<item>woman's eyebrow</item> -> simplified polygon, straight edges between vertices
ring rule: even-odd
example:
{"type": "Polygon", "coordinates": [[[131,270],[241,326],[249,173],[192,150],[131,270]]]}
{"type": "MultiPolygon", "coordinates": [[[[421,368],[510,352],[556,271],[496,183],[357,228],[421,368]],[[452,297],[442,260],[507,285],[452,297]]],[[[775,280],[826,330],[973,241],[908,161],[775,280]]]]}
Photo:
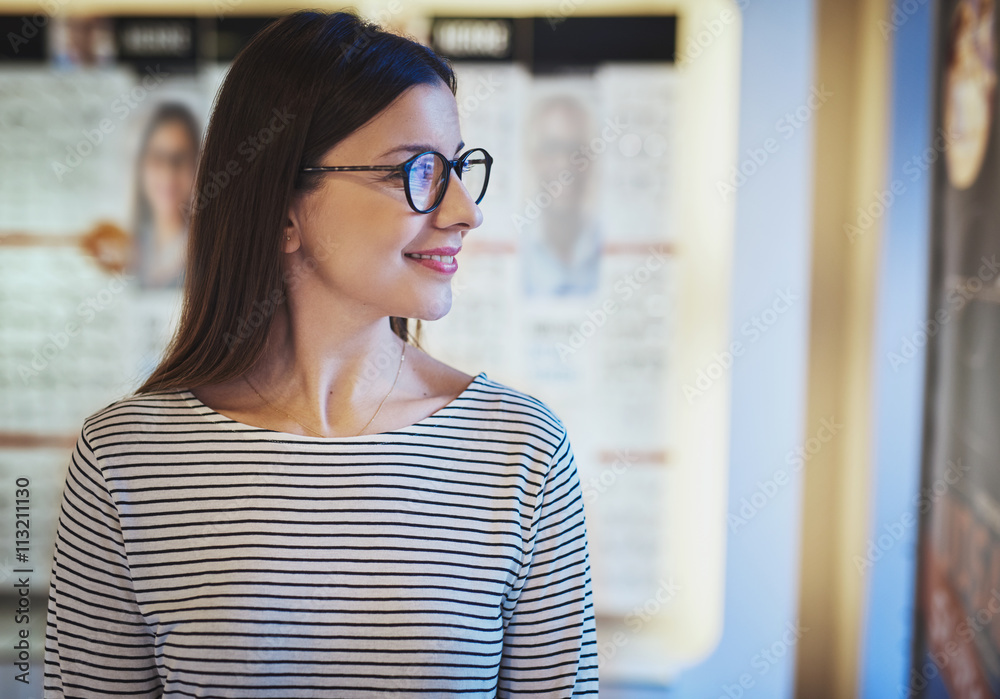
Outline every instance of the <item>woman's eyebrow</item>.
{"type": "MultiPolygon", "coordinates": [[[[435,146],[429,144],[419,143],[403,144],[392,148],[378,157],[383,158],[396,153],[402,152],[419,153],[427,151],[432,151],[436,150],[435,146]]],[[[455,150],[455,156],[465,145],[464,141],[460,141],[455,150]]]]}

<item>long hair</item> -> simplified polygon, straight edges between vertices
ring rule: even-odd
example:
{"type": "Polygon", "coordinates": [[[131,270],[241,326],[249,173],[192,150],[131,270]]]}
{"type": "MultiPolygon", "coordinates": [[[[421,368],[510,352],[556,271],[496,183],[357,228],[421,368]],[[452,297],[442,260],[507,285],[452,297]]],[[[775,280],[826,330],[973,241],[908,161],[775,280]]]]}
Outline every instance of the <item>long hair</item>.
{"type": "MultiPolygon", "coordinates": [[[[318,173],[300,173],[300,168],[318,163],[325,153],[381,112],[411,86],[444,82],[454,94],[457,80],[448,62],[420,43],[389,32],[350,13],[302,12],[291,14],[265,27],[236,57],[219,92],[209,124],[197,173],[180,323],[161,363],[135,393],[190,388],[226,381],[246,373],[263,353],[275,308],[284,302],[287,286],[295,279],[281,269],[283,227],[293,196],[319,187],[318,173]]],[[[405,342],[410,338],[406,319],[392,317],[389,325],[405,342]]]]}

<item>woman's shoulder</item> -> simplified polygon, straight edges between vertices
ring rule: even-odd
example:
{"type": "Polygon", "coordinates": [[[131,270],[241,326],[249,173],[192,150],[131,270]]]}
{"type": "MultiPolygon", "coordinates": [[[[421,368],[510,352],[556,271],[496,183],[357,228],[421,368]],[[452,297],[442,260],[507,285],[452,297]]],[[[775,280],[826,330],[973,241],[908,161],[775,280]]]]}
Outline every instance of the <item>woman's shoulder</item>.
{"type": "Polygon", "coordinates": [[[522,430],[527,426],[544,429],[553,434],[565,432],[563,423],[547,403],[528,390],[516,387],[503,381],[490,378],[485,370],[473,376],[422,352],[419,353],[426,386],[437,385],[439,395],[455,396],[448,405],[465,412],[467,419],[480,418],[489,423],[495,423],[500,427],[506,424],[519,423],[522,430]]]}
{"type": "Polygon", "coordinates": [[[147,425],[167,422],[180,416],[194,412],[194,406],[189,392],[184,389],[173,389],[142,393],[132,393],[121,397],[93,412],[84,419],[82,432],[86,436],[97,436],[104,430],[111,428],[120,429],[124,427],[141,428],[147,425]]]}
{"type": "Polygon", "coordinates": [[[492,420],[501,423],[514,422],[527,426],[532,426],[560,436],[565,435],[565,427],[561,419],[545,400],[538,397],[529,389],[520,388],[504,381],[491,378],[486,371],[481,371],[473,380],[463,394],[468,401],[492,420]]]}

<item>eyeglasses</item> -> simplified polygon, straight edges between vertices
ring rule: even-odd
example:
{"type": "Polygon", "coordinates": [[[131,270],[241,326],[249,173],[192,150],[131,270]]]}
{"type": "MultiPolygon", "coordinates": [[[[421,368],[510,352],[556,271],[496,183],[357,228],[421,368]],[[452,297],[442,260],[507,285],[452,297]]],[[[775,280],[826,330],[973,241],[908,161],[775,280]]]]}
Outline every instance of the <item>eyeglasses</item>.
{"type": "Polygon", "coordinates": [[[407,202],[414,211],[425,214],[434,211],[441,203],[446,193],[453,170],[477,205],[481,202],[486,192],[493,158],[483,148],[475,148],[466,152],[454,160],[450,160],[444,155],[435,151],[428,151],[417,154],[400,165],[390,166],[322,166],[301,168],[301,172],[378,171],[394,171],[402,177],[407,202]]]}

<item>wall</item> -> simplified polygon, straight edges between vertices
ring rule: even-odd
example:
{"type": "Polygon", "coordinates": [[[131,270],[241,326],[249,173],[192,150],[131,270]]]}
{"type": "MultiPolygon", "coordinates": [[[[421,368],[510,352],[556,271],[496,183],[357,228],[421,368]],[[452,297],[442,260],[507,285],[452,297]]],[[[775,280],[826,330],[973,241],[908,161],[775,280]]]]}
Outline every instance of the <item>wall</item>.
{"type": "MultiPolygon", "coordinates": [[[[738,513],[741,499],[752,494],[779,469],[787,468],[787,454],[801,445],[805,428],[810,256],[812,169],[812,126],[808,122],[787,136],[780,119],[806,102],[812,88],[815,35],[813,2],[798,0],[754,0],[743,4],[743,23],[739,141],[740,160],[771,137],[781,146],[740,190],[737,202],[733,277],[731,333],[734,338],[744,336],[743,326],[775,303],[777,293],[786,291],[798,298],[734,365],[732,374],[729,513],[738,513]]],[[[795,647],[794,633],[797,617],[801,477],[794,476],[735,534],[730,531],[727,547],[724,633],[719,646],[704,662],[682,674],[668,696],[695,699],[738,697],[776,699],[792,696],[795,647]],[[774,646],[770,660],[762,651],[774,646]]]]}
{"type": "MultiPolygon", "coordinates": [[[[885,186],[901,181],[907,189],[888,210],[883,238],[877,304],[877,340],[874,390],[876,431],[870,539],[877,539],[908,513],[916,517],[921,451],[925,352],[921,348],[903,365],[889,359],[889,352],[899,352],[902,338],[911,336],[926,316],[929,241],[930,173],[926,171],[914,181],[912,159],[920,157],[931,141],[931,115],[932,3],[921,2],[914,13],[901,13],[893,26],[893,70],[891,96],[890,172],[885,186]]],[[[912,626],[917,527],[906,528],[890,549],[874,551],[880,557],[871,568],[858,695],[875,699],[899,695],[898,688],[907,676],[912,626]]]]}

